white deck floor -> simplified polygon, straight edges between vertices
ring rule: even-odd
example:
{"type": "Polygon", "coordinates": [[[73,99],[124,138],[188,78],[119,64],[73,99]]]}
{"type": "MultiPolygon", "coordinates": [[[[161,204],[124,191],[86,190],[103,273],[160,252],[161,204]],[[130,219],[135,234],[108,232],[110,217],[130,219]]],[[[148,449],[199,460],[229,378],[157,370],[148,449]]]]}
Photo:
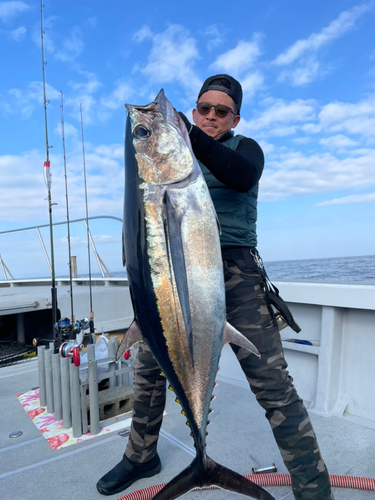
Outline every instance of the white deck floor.
{"type": "MultiPolygon", "coordinates": [[[[57,500],[97,500],[105,498],[98,493],[95,486],[97,480],[121,459],[127,439],[119,436],[116,432],[53,452],[47,442],[27,415],[15,395],[38,385],[37,361],[32,361],[0,369],[0,500],[29,500],[34,499],[57,500]],[[9,438],[9,434],[17,429],[23,432],[21,437],[14,439],[9,438]]],[[[243,474],[251,473],[251,468],[259,466],[251,457],[263,466],[275,463],[279,472],[286,472],[268,423],[250,391],[239,384],[230,383],[221,378],[215,390],[216,398],[212,404],[213,410],[207,443],[208,454],[217,461],[243,474]]],[[[324,459],[331,474],[375,477],[375,430],[338,417],[325,418],[311,413],[312,419],[324,459]]],[[[194,451],[188,428],[172,393],[168,392],[167,415],[164,419],[158,450],[163,466],[161,473],[156,477],[140,480],[125,493],[168,481],[190,463],[194,451]]],[[[245,497],[219,490],[191,491],[182,497],[190,500],[225,500],[245,497]]],[[[375,492],[341,489],[334,489],[335,500],[375,499],[375,492]]],[[[268,491],[278,500],[294,500],[290,487],[268,487],[268,491]]],[[[126,492],[106,498],[117,499],[126,492]]]]}

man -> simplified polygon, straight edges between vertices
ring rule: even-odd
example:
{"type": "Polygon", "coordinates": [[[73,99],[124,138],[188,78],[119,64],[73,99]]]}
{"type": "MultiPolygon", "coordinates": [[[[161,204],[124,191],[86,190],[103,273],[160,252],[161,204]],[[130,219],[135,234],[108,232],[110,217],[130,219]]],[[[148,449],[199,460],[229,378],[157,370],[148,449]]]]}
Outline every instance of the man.
{"type": "MultiPolygon", "coordinates": [[[[253,140],[240,135],[234,136],[232,130],[239,124],[242,99],[242,88],[238,81],[230,76],[222,74],[208,78],[201,88],[193,115],[194,126],[180,113],[189,133],[193,150],[205,177],[221,226],[221,241],[226,292],[227,320],[256,346],[261,354],[261,359],[251,355],[245,356],[238,347],[232,345],[251,388],[260,405],[264,408],[285,464],[291,474],[293,492],[297,500],[333,500],[328,473],[321,456],[309,417],[287,371],[278,328],[272,308],[267,304],[263,278],[256,263],[257,253],[257,240],[256,231],[258,184],[264,165],[264,157],[260,146],[253,140]]],[[[161,465],[156,449],[166,397],[165,379],[147,346],[142,343],[135,363],[134,380],[134,407],[130,437],[123,459],[97,483],[97,490],[104,495],[120,493],[138,479],[152,476],[160,471],[161,465]]]]}

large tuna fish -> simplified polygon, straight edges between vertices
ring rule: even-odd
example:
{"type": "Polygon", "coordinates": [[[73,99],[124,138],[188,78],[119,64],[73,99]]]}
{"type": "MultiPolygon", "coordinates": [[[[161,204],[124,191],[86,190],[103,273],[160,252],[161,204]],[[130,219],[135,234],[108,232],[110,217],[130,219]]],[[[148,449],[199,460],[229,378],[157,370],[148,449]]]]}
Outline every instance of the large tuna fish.
{"type": "Polygon", "coordinates": [[[191,428],[197,454],[191,465],[170,482],[155,496],[155,500],[172,500],[196,487],[214,485],[262,500],[272,500],[272,496],[263,489],[240,475],[216,463],[206,455],[206,426],[221,350],[224,343],[231,342],[259,355],[253,344],[226,322],[224,285],[218,227],[215,212],[205,181],[192,151],[186,127],[161,90],[154,102],[144,106],[126,105],[128,116],[126,128],[125,151],[124,261],[126,265],[135,316],[134,321],[119,347],[118,357],[137,340],[145,340],[177,396],[191,428]]]}

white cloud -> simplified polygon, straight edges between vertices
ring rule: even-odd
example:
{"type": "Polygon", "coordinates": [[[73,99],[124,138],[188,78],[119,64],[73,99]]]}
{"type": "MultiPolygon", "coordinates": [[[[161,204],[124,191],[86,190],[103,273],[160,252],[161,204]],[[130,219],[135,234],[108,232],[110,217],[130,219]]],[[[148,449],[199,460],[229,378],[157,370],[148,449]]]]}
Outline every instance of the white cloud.
{"type": "Polygon", "coordinates": [[[308,123],[302,126],[303,131],[310,133],[318,133],[323,131],[334,132],[344,132],[347,134],[360,135],[369,140],[375,140],[375,94],[371,94],[367,99],[354,103],[337,102],[328,104],[323,107],[318,115],[319,123],[308,123]]]}
{"type": "Polygon", "coordinates": [[[20,155],[10,155],[0,156],[0,187],[0,216],[1,220],[10,222],[17,221],[21,221],[25,224],[30,221],[39,216],[40,221],[41,215],[47,209],[47,205],[44,199],[46,195],[46,190],[43,178],[43,163],[44,159],[40,153],[34,150],[20,155]],[[20,170],[20,165],[22,165],[22,175],[15,176],[14,173],[20,170]]]}
{"type": "Polygon", "coordinates": [[[343,204],[362,203],[375,202],[375,193],[369,193],[371,194],[354,195],[350,195],[346,197],[342,198],[335,199],[319,203],[315,206],[322,206],[339,205],[343,204]]]}
{"type": "Polygon", "coordinates": [[[260,199],[264,201],[272,201],[289,198],[298,195],[339,191],[350,188],[362,188],[375,186],[375,179],[373,173],[375,158],[375,150],[369,150],[363,154],[341,160],[329,153],[305,155],[300,152],[293,151],[281,152],[274,152],[271,159],[267,161],[265,170],[260,186],[260,199]]]}
{"type": "Polygon", "coordinates": [[[101,99],[101,104],[105,107],[111,110],[117,109],[125,104],[128,100],[130,98],[134,95],[134,88],[131,84],[124,80],[117,80],[115,83],[115,87],[113,91],[107,96],[103,96],[101,99]]]}
{"type": "MultiPolygon", "coordinates": [[[[115,82],[113,90],[109,94],[100,96],[98,92],[102,89],[103,85],[93,73],[76,68],[76,71],[85,78],[81,81],[68,81],[69,88],[66,93],[64,91],[64,109],[66,117],[70,117],[80,122],[80,103],[81,101],[84,125],[93,123],[97,121],[103,122],[110,118],[114,111],[122,107],[130,98],[134,93],[134,86],[129,82],[120,79],[115,82]]],[[[0,109],[4,115],[8,115],[20,113],[23,118],[29,118],[36,109],[43,107],[43,91],[42,82],[32,82],[24,89],[10,89],[5,97],[0,95],[0,109]]],[[[46,96],[49,101],[53,101],[59,99],[60,93],[46,82],[46,96]]],[[[66,131],[72,137],[76,136],[73,125],[69,124],[66,131]]],[[[59,126],[57,126],[54,131],[60,135],[59,126]]]]}
{"type": "Polygon", "coordinates": [[[21,41],[23,40],[26,33],[26,28],[22,26],[14,30],[7,32],[7,34],[8,38],[17,41],[21,41]]]}
{"type": "Polygon", "coordinates": [[[76,26],[71,31],[68,37],[63,41],[61,45],[61,49],[55,51],[55,55],[56,59],[66,62],[72,62],[76,60],[83,51],[85,46],[83,39],[83,34],[81,28],[76,26]]]}
{"type": "Polygon", "coordinates": [[[297,128],[296,124],[291,126],[287,126],[273,127],[271,131],[269,131],[268,135],[279,137],[283,137],[295,134],[297,132],[297,128]]]}
{"type": "MultiPolygon", "coordinates": [[[[6,114],[13,114],[19,112],[23,118],[29,118],[37,106],[38,108],[44,103],[43,86],[42,82],[35,82],[28,83],[27,89],[10,89],[8,92],[8,96],[0,103],[6,114]]],[[[50,85],[46,83],[46,95],[48,100],[51,101],[55,100],[59,98],[59,92],[50,85]]]]}
{"type": "Polygon", "coordinates": [[[330,149],[339,149],[348,147],[352,147],[358,145],[358,142],[350,139],[348,137],[341,134],[338,134],[338,135],[320,139],[319,143],[326,147],[330,149]]]}
{"type": "Polygon", "coordinates": [[[264,111],[260,113],[254,118],[246,121],[242,119],[239,126],[244,133],[248,132],[253,134],[255,132],[263,132],[269,135],[277,135],[281,136],[295,133],[298,124],[313,119],[316,115],[316,102],[312,100],[304,100],[298,99],[294,101],[288,102],[281,99],[267,99],[263,103],[266,107],[264,111]]]}
{"type": "Polygon", "coordinates": [[[221,71],[236,76],[240,75],[254,65],[255,61],[259,58],[261,51],[260,47],[263,36],[259,33],[254,33],[250,41],[240,41],[235,48],[228,51],[218,57],[210,66],[211,69],[221,71]]]}
{"type": "Polygon", "coordinates": [[[162,33],[154,35],[152,41],[153,45],[148,59],[149,61],[145,67],[140,69],[143,74],[147,76],[152,83],[170,83],[176,81],[195,95],[200,87],[201,83],[194,70],[195,61],[199,58],[198,50],[196,46],[196,40],[190,36],[189,32],[183,27],[179,25],[171,25],[162,33]]]}
{"type": "Polygon", "coordinates": [[[153,38],[153,34],[150,28],[146,25],[143,25],[133,36],[133,40],[134,40],[138,43],[140,43],[144,41],[144,40],[148,40],[153,38]]]}
{"type": "Polygon", "coordinates": [[[7,2],[0,2],[0,19],[6,21],[16,16],[21,13],[26,11],[30,9],[30,7],[25,3],[21,1],[9,1],[7,2]]]}
{"type": "Polygon", "coordinates": [[[79,70],[79,73],[86,78],[86,81],[80,82],[68,81],[68,85],[78,94],[92,94],[99,90],[103,85],[98,79],[95,73],[79,70]]]}
{"type": "Polygon", "coordinates": [[[273,153],[275,149],[275,147],[274,145],[263,140],[260,140],[259,143],[265,155],[273,153]]]}
{"type": "Polygon", "coordinates": [[[294,62],[306,53],[317,52],[320,48],[333,40],[337,39],[353,28],[357,20],[372,7],[372,2],[371,2],[358,5],[349,10],[343,12],[333,21],[326,27],[322,29],[319,33],[314,33],[307,38],[296,42],[284,52],[279,55],[274,61],[274,64],[279,65],[288,65],[294,62]]]}
{"type": "MultiPolygon", "coordinates": [[[[73,125],[69,123],[64,120],[64,133],[65,139],[70,138],[78,138],[79,132],[77,128],[73,125]]],[[[58,122],[54,128],[54,133],[59,136],[61,136],[62,132],[61,127],[61,122],[58,122]]]]}
{"type": "Polygon", "coordinates": [[[255,73],[250,73],[244,76],[241,80],[241,85],[243,90],[244,98],[244,102],[250,100],[259,89],[263,87],[264,78],[262,74],[258,71],[253,72],[255,73]]]}
{"type": "Polygon", "coordinates": [[[323,128],[328,128],[334,132],[339,131],[345,131],[351,134],[359,134],[366,137],[375,136],[375,93],[367,99],[356,103],[345,103],[339,102],[335,103],[331,103],[323,107],[320,113],[319,112],[320,123],[323,128]]]}
{"type": "Polygon", "coordinates": [[[305,62],[304,66],[297,68],[294,70],[285,70],[281,72],[278,78],[279,81],[289,80],[293,86],[300,86],[305,85],[315,80],[319,74],[324,74],[318,70],[322,69],[321,68],[321,64],[313,57],[309,57],[305,62]]]}
{"type": "MultiPolygon", "coordinates": [[[[48,207],[45,200],[46,192],[43,176],[43,165],[44,157],[39,151],[31,151],[18,155],[12,155],[0,156],[0,220],[11,222],[20,222],[25,226],[30,223],[37,224],[47,219],[48,207]],[[14,172],[20,171],[20,165],[22,166],[20,175],[15,176],[14,172]]],[[[123,155],[119,156],[119,151],[124,149],[122,144],[94,148],[88,141],[85,145],[88,195],[90,216],[107,214],[122,217],[124,181],[123,155]]],[[[67,163],[67,174],[69,190],[69,208],[71,220],[85,217],[85,203],[81,144],[77,144],[75,148],[66,151],[67,163]]],[[[54,221],[65,220],[66,216],[65,183],[62,155],[58,155],[52,151],[50,155],[52,179],[52,200],[58,204],[53,207],[54,221]]]]}
{"type": "Polygon", "coordinates": [[[375,201],[375,193],[371,193],[369,194],[353,194],[349,196],[345,196],[344,198],[335,198],[334,200],[324,201],[315,205],[318,207],[323,207],[331,205],[349,205],[352,203],[370,203],[375,201]]]}
{"type": "Polygon", "coordinates": [[[79,102],[81,102],[83,115],[83,120],[84,124],[88,124],[94,122],[98,114],[97,98],[94,96],[103,86],[94,73],[78,69],[78,72],[86,79],[83,81],[68,81],[68,84],[72,91],[66,96],[65,101],[66,107],[69,108],[71,117],[72,116],[80,122],[80,109],[79,102]]]}
{"type": "Polygon", "coordinates": [[[321,132],[322,128],[320,124],[311,123],[307,123],[302,126],[301,129],[307,133],[309,133],[313,134],[321,132]]]}
{"type": "Polygon", "coordinates": [[[358,5],[349,10],[343,12],[332,22],[318,33],[314,33],[306,39],[299,40],[282,53],[278,55],[273,64],[279,66],[288,66],[294,64],[298,66],[293,69],[285,69],[280,74],[278,80],[283,81],[289,80],[293,86],[300,86],[305,85],[326,74],[328,70],[323,68],[322,64],[317,58],[317,54],[319,50],[330,42],[339,38],[349,31],[354,28],[356,21],[373,6],[373,1],[358,5]]]}
{"type": "MultiPolygon", "coordinates": [[[[45,54],[53,55],[57,60],[69,63],[75,63],[84,50],[85,46],[82,27],[78,26],[74,26],[70,31],[69,35],[65,37],[60,34],[59,29],[61,25],[61,20],[59,16],[50,16],[44,20],[43,28],[44,28],[43,44],[45,54]],[[58,21],[59,25],[55,26],[58,21]]],[[[36,26],[32,34],[32,40],[39,48],[41,44],[40,27],[36,26]]],[[[91,18],[81,24],[85,27],[95,28],[96,22],[96,18],[91,18]]]]}
{"type": "Polygon", "coordinates": [[[124,146],[122,145],[114,144],[112,145],[100,145],[94,148],[94,154],[98,155],[99,156],[105,157],[122,161],[124,156],[124,146]]]}
{"type": "MultiPolygon", "coordinates": [[[[56,34],[55,36],[56,31],[54,27],[56,20],[59,20],[58,16],[50,16],[45,18],[43,24],[44,35],[43,36],[43,45],[45,54],[53,54],[55,51],[55,40],[56,34]]],[[[40,25],[35,25],[35,26],[32,32],[32,40],[40,49],[41,45],[41,38],[40,25]]]]}
{"type": "Polygon", "coordinates": [[[217,47],[222,44],[225,40],[224,36],[223,35],[223,29],[219,29],[216,25],[208,25],[205,30],[201,32],[203,35],[208,37],[209,39],[207,46],[208,50],[211,50],[217,47]]]}
{"type": "Polygon", "coordinates": [[[306,144],[311,141],[311,138],[307,137],[300,137],[292,139],[294,143],[299,144],[306,144]]]}

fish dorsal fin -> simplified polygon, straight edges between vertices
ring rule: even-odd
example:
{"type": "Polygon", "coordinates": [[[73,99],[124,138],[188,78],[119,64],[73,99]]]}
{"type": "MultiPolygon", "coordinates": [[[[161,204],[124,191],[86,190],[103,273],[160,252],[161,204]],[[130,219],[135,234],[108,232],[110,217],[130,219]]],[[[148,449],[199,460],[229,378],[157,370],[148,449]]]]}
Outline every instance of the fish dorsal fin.
{"type": "Polygon", "coordinates": [[[116,356],[117,361],[125,352],[127,350],[133,345],[137,342],[144,340],[142,333],[136,321],[134,320],[126,333],[122,339],[117,351],[116,356]]]}
{"type": "Polygon", "coordinates": [[[124,228],[123,226],[122,233],[122,259],[123,267],[127,266],[126,265],[126,260],[125,243],[124,228]]]}
{"type": "Polygon", "coordinates": [[[231,325],[227,321],[225,325],[224,336],[224,344],[229,343],[234,344],[249,351],[251,353],[255,355],[260,358],[260,355],[258,350],[253,343],[248,340],[245,336],[238,331],[231,325]]]}

